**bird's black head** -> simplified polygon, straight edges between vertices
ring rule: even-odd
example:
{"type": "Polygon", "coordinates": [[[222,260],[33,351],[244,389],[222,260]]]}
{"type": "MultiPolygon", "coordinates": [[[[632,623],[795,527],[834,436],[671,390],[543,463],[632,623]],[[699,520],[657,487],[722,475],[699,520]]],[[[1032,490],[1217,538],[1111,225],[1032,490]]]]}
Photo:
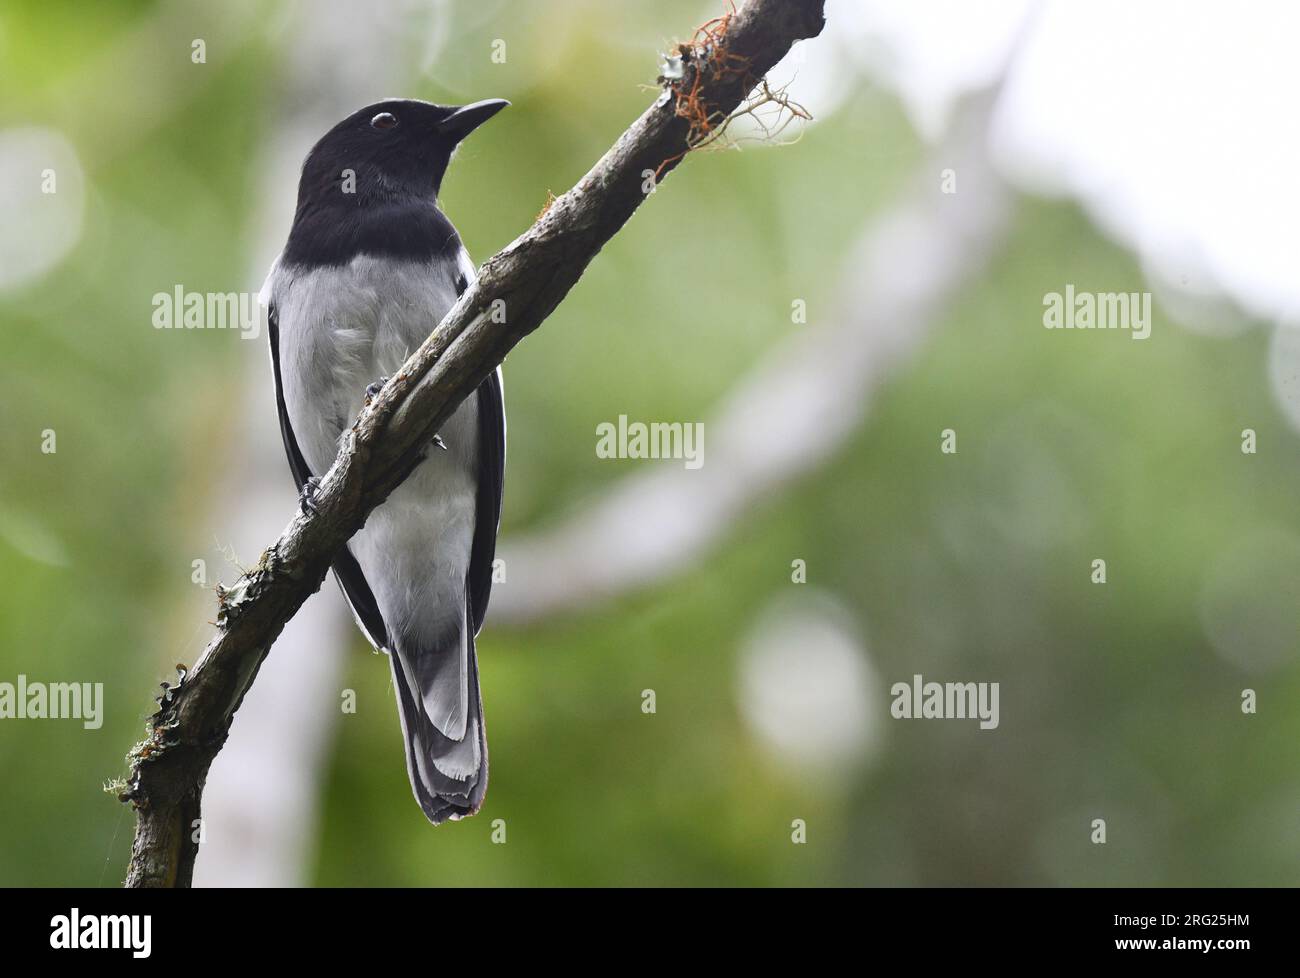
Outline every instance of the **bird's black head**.
{"type": "Polygon", "coordinates": [[[435,198],[453,152],[467,135],[510,103],[494,98],[463,106],[444,106],[416,100],[389,99],[364,107],[335,126],[315,145],[305,161],[299,189],[298,205],[340,203],[358,207],[402,197],[435,198]]]}
{"type": "Polygon", "coordinates": [[[303,167],[294,222],[284,254],[285,262],[301,265],[342,264],[361,253],[423,260],[439,254],[453,254],[461,246],[456,232],[435,204],[452,153],[467,135],[509,103],[496,98],[462,106],[443,106],[416,100],[390,99],[365,107],[333,127],[311,150],[303,167]]]}

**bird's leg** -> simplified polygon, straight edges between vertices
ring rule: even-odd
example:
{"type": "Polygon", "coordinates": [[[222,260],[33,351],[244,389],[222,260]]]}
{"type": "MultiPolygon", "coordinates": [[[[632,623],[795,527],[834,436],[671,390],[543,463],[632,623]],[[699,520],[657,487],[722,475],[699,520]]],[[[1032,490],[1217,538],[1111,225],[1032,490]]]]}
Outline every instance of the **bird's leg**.
{"type": "Polygon", "coordinates": [[[380,392],[389,379],[386,375],[372,383],[366,388],[365,395],[365,403],[368,405],[373,398],[380,392]]]}
{"type": "Polygon", "coordinates": [[[310,513],[315,515],[316,511],[315,499],[321,482],[318,477],[312,476],[300,487],[300,510],[305,514],[310,513]]]}
{"type": "Polygon", "coordinates": [[[418,465],[429,458],[430,451],[432,446],[436,446],[444,451],[448,451],[448,447],[442,438],[440,434],[435,434],[428,445],[414,450],[406,457],[415,459],[414,464],[418,465]]]}
{"type": "MultiPolygon", "coordinates": [[[[365,394],[365,402],[368,406],[371,401],[382,389],[390,378],[384,376],[367,387],[365,394]]],[[[448,449],[440,434],[435,434],[432,439],[432,444],[444,451],[448,449]]],[[[419,449],[415,462],[417,464],[427,458],[428,448],[419,449]]]]}

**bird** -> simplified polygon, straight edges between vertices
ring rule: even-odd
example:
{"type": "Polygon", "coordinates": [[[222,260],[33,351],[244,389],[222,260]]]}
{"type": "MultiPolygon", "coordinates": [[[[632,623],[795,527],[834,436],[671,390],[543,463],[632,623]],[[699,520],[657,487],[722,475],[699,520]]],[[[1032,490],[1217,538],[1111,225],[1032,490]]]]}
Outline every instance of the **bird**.
{"type": "MultiPolygon", "coordinates": [[[[338,451],[340,439],[366,402],[423,342],[474,280],[477,272],[455,228],[439,207],[439,192],[451,158],[464,138],[510,103],[500,98],[455,107],[411,99],[385,99],[356,111],[329,130],[309,152],[302,167],[295,214],[286,244],[272,266],[259,298],[265,307],[279,424],[291,472],[307,510],[338,451]]],[[[475,814],[483,804],[488,778],[488,757],[475,641],[488,608],[504,484],[506,425],[500,367],[455,409],[411,473],[370,516],[332,563],[332,570],[361,630],[375,650],[389,656],[411,788],[424,814],[434,825],[475,814]]]]}

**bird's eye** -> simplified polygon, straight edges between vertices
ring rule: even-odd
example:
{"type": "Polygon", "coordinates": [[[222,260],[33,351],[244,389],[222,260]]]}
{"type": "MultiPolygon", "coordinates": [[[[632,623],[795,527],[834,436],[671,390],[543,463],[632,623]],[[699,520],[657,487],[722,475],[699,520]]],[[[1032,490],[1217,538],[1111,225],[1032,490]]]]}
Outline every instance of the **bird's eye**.
{"type": "Polygon", "coordinates": [[[396,116],[387,112],[377,114],[373,117],[370,124],[373,128],[380,129],[393,129],[398,123],[396,116]]]}

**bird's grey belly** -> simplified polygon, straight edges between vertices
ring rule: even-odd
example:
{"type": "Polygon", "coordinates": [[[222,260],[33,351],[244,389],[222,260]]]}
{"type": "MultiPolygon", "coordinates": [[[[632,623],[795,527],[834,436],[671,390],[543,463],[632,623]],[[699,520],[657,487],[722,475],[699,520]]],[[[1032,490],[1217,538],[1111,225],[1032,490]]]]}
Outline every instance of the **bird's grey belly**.
{"type": "MultiPolygon", "coordinates": [[[[314,474],[323,475],[337,455],[340,436],[359,414],[368,384],[396,373],[409,354],[427,337],[456,299],[453,271],[438,265],[390,262],[363,257],[342,268],[319,269],[270,283],[279,316],[282,372],[286,407],[303,456],[314,474]]],[[[474,534],[478,432],[476,397],[468,397],[439,431],[447,450],[430,445],[425,460],[371,515],[349,544],[371,588],[391,635],[404,634],[413,639],[432,639],[453,617],[463,614],[466,576],[474,534]]]]}

